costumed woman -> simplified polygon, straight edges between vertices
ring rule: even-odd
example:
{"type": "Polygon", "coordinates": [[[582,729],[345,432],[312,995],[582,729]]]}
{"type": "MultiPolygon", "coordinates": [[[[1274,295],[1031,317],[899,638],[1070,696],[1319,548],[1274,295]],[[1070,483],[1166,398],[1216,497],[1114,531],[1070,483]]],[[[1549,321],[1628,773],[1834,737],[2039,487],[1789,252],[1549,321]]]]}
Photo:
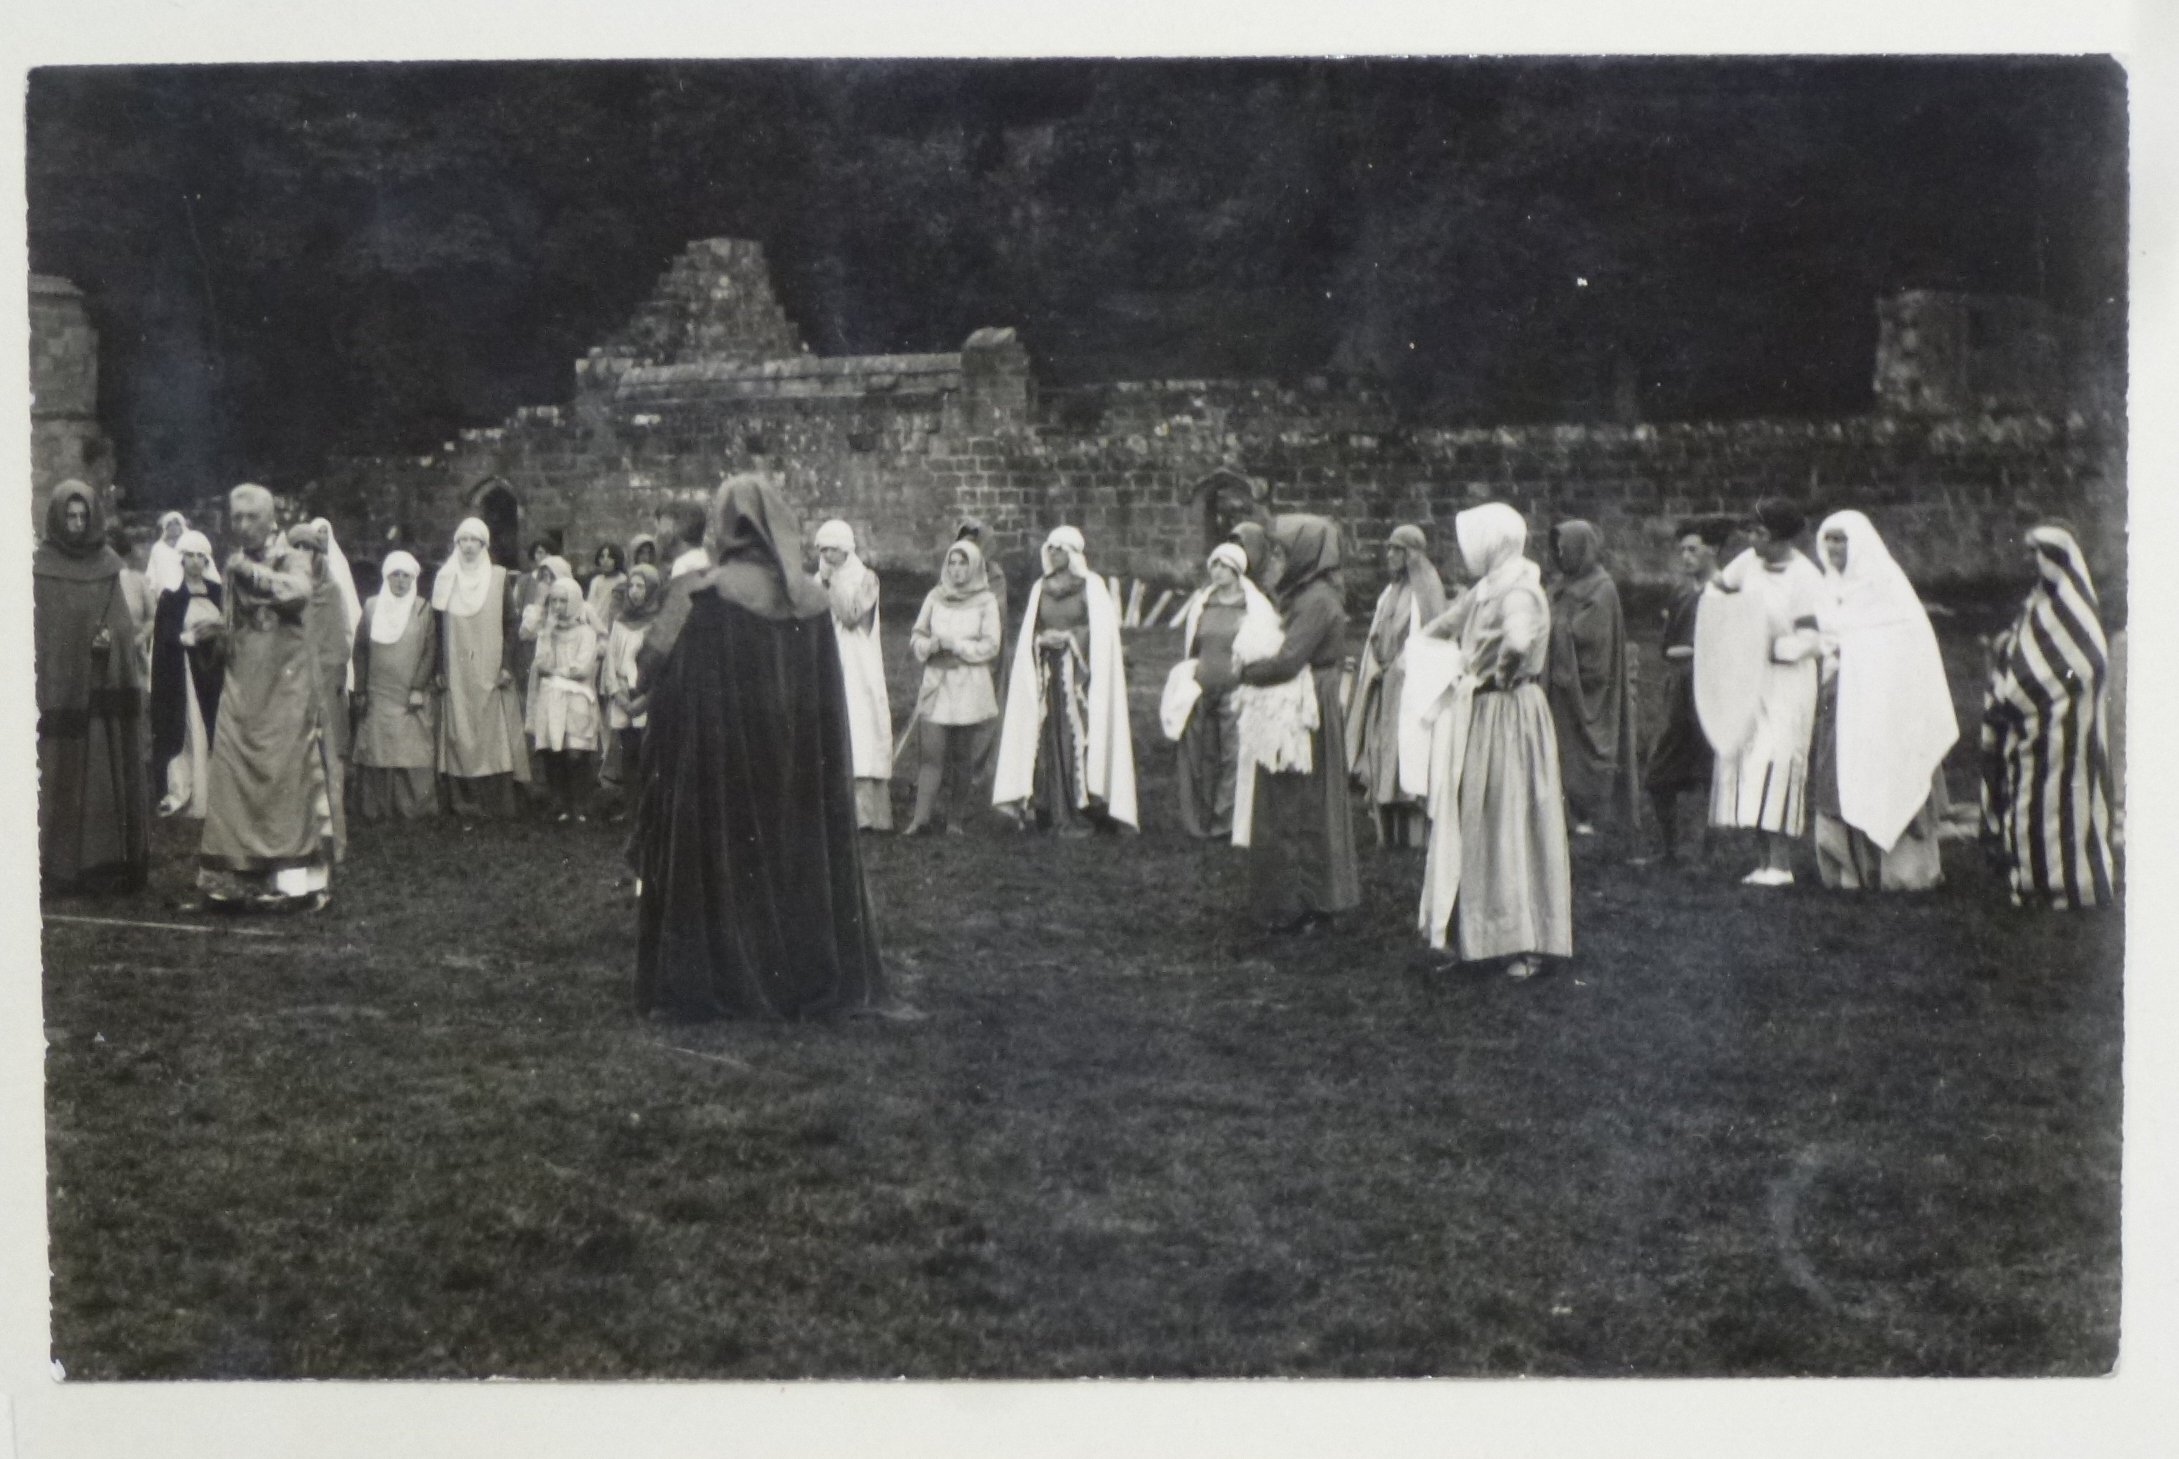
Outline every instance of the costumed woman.
{"type": "MultiPolygon", "coordinates": [[[[1714,771],[1714,754],[1698,719],[1694,686],[1696,619],[1706,586],[1718,575],[1719,554],[1729,540],[1730,524],[1723,518],[1684,519],[1676,529],[1676,561],[1679,573],[1663,612],[1663,671],[1661,697],[1665,721],[1651,746],[1644,773],[1644,787],[1659,829],[1661,855],[1666,862],[1676,862],[1679,854],[1679,801],[1682,793],[1695,792],[1708,798],[1714,771]]],[[[1704,851],[1708,841],[1705,822],[1704,851]]]]}
{"type": "Polygon", "coordinates": [[[646,719],[644,695],[638,681],[638,657],[648,631],[663,604],[663,577],[656,566],[644,562],[631,570],[608,634],[599,670],[599,691],[603,705],[607,742],[602,748],[600,784],[612,803],[611,818],[618,820],[628,809],[641,759],[641,742],[646,719]]]}
{"type": "Polygon", "coordinates": [[[549,808],[559,821],[588,819],[588,789],[594,778],[592,760],[600,745],[600,727],[597,688],[602,644],[579,586],[571,576],[556,579],[546,594],[535,638],[526,705],[527,728],[541,772],[549,808]]]}
{"type": "Polygon", "coordinates": [[[1350,773],[1372,808],[1381,847],[1420,847],[1426,843],[1427,825],[1421,801],[1403,791],[1399,782],[1397,723],[1405,677],[1404,651],[1411,632],[1443,613],[1447,599],[1438,573],[1428,556],[1427,541],[1420,526],[1405,523],[1391,533],[1384,552],[1388,583],[1378,599],[1351,695],[1345,723],[1350,773]]]}
{"type": "Polygon", "coordinates": [[[939,583],[927,594],[911,634],[911,650],[925,667],[911,725],[904,742],[914,747],[916,799],[907,835],[927,834],[942,823],[949,833],[960,834],[972,816],[981,770],[998,727],[998,707],[991,667],[998,656],[1001,620],[997,598],[990,588],[982,555],[974,540],[963,535],[946,550],[939,583]]]}
{"type": "Polygon", "coordinates": [[[1958,727],[1936,635],[1915,590],[1864,513],[1844,510],[1823,520],[1817,533],[1828,598],[1816,615],[1821,642],[1819,698],[1810,769],[1817,865],[1824,886],[1850,890],[1921,890],[1942,882],[1938,834],[1947,803],[1941,762],[1958,738],[1958,727]]]}
{"type": "Polygon", "coordinates": [[[438,713],[432,690],[438,669],[438,637],[429,604],[418,588],[421,567],[413,555],[397,549],[382,560],[380,592],[365,603],[353,657],[356,727],[351,749],[355,768],[355,812],[361,820],[416,819],[436,814],[438,807],[436,772],[438,713]]]}
{"type": "Polygon", "coordinates": [[[361,610],[350,570],[326,518],[289,528],[288,537],[296,568],[312,581],[312,595],[305,619],[326,716],[325,739],[331,765],[330,793],[337,838],[345,843],[346,774],[352,751],[351,697],[354,643],[361,610]]]}
{"type": "Polygon", "coordinates": [[[992,802],[1025,829],[1033,825],[1069,837],[1088,836],[1098,827],[1137,826],[1136,781],[1118,610],[1103,579],[1087,567],[1083,535],[1073,526],[1061,526],[1048,535],[1042,551],[1043,574],[1029,590],[1008,683],[992,802]]]}
{"type": "Polygon", "coordinates": [[[440,703],[437,760],[450,810],[460,819],[513,816],[517,808],[515,784],[529,784],[530,770],[521,705],[513,670],[521,616],[513,574],[489,561],[489,529],[473,517],[456,528],[453,557],[440,567],[433,582],[431,604],[437,618],[440,703]]]}
{"type": "Polygon", "coordinates": [[[1182,657],[1169,678],[1161,705],[1161,720],[1167,737],[1177,740],[1176,791],[1182,828],[1188,836],[1205,839],[1231,837],[1239,776],[1239,674],[1233,651],[1235,638],[1252,612],[1276,624],[1277,610],[1247,576],[1247,554],[1237,543],[1225,542],[1213,549],[1205,563],[1210,581],[1189,599],[1182,611],[1182,657]]]}
{"type": "Polygon", "coordinates": [[[1502,502],[1462,511],[1454,520],[1456,540],[1471,584],[1425,632],[1460,644],[1463,680],[1449,692],[1431,746],[1428,793],[1432,826],[1421,913],[1421,928],[1433,949],[1451,949],[1458,963],[1503,960],[1506,974],[1522,980],[1541,970],[1541,959],[1572,956],[1571,863],[1555,730],[1541,681],[1551,640],[1551,616],[1538,565],[1524,556],[1527,527],[1519,511],[1502,502]]]}
{"type": "Polygon", "coordinates": [[[134,891],[145,882],[149,856],[143,683],[135,650],[135,625],[119,584],[123,562],[108,544],[98,495],[83,482],[70,480],[57,485],[48,501],[44,533],[33,560],[40,881],[48,891],[134,891]]]}
{"type": "Polygon", "coordinates": [[[1553,718],[1568,813],[1574,835],[1594,835],[1597,821],[1609,811],[1629,833],[1639,825],[1634,695],[1623,613],[1616,585],[1601,560],[1601,534],[1591,523],[1573,518],[1558,524],[1551,538],[1559,577],[1550,590],[1551,632],[1545,689],[1553,718]]]}
{"type": "Polygon", "coordinates": [[[858,556],[852,527],[834,518],[821,525],[814,538],[819,564],[817,577],[831,601],[851,717],[858,823],[862,829],[888,831],[893,828],[890,792],[894,741],[880,636],[879,579],[858,556]]]}
{"type": "Polygon", "coordinates": [[[205,815],[205,780],[223,680],[216,647],[206,629],[223,621],[223,586],[211,564],[212,548],[202,533],[186,530],[174,545],[183,581],[160,595],[155,617],[151,704],[152,760],[161,817],[181,814],[200,821],[205,815]]]}
{"type": "Polygon", "coordinates": [[[638,810],[630,851],[639,886],[635,1000],[639,1010],[672,1019],[793,1018],[882,1010],[886,991],[858,845],[849,706],[827,591],[804,572],[794,511],[767,483],[735,476],[717,493],[711,530],[715,565],[673,579],[640,651],[639,681],[649,694],[638,810]]]}
{"type": "Polygon", "coordinates": [[[2045,523],[2026,534],[2038,579],[2013,626],[1991,643],[1992,663],[1981,728],[1984,834],[2002,863],[2014,904],[2077,910],[2113,904],[2122,875],[2113,853],[2113,774],[2108,740],[2110,656],[2088,563],[2073,533],[2061,523],[2045,523]]]}
{"type": "Polygon", "coordinates": [[[1306,769],[1273,770],[1250,759],[1237,795],[1247,796],[1248,874],[1253,919],[1274,932],[1302,932],[1360,904],[1360,891],[1347,784],[1347,759],[1340,699],[1347,625],[1338,527],[1319,515],[1282,515],[1273,520],[1267,574],[1275,589],[1283,638],[1275,654],[1241,664],[1240,683],[1252,687],[1283,685],[1308,675],[1317,701],[1306,769]]]}

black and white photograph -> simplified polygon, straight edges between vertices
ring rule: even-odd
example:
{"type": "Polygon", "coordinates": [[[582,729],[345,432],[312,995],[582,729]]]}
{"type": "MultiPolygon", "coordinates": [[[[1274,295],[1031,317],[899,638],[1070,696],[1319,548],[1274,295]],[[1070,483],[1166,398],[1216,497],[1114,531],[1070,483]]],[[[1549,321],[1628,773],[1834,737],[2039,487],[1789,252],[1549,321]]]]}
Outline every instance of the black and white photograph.
{"type": "Polygon", "coordinates": [[[15,637],[35,687],[10,838],[36,857],[41,1171],[50,1380],[66,1393],[253,1380],[789,1383],[1128,1380],[2110,1379],[2126,1363],[2129,968],[2129,408],[2137,75],[2113,53],[1320,55],[404,60],[34,65],[23,71],[30,587],[15,637]]]}

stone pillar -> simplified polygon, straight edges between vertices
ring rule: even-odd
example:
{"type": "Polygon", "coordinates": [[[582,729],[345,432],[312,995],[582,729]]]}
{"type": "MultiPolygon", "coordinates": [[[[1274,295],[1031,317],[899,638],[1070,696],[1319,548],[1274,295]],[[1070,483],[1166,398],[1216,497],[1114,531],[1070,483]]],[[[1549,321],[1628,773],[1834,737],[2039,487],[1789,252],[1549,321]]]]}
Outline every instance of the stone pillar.
{"type": "Polygon", "coordinates": [[[33,455],[31,499],[35,525],[42,530],[44,501],[53,486],[67,479],[81,480],[105,494],[113,486],[113,456],[110,442],[97,420],[98,340],[80,289],[64,279],[32,274],[29,283],[33,455]]]}

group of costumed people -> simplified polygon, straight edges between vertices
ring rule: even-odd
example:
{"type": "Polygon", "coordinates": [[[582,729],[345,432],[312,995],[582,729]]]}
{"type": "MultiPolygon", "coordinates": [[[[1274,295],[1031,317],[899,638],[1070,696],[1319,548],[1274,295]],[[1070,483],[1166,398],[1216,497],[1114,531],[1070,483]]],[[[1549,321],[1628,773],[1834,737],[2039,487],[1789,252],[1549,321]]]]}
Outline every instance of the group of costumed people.
{"type": "MultiPolygon", "coordinates": [[[[1140,825],[1120,606],[1074,526],[1051,531],[1016,619],[981,522],[960,524],[908,636],[922,679],[898,741],[885,685],[878,581],[844,521],[820,526],[809,571],[794,512],[764,479],[739,477],[710,504],[674,503],[627,553],[601,548],[587,591],[547,543],[520,574],[493,562],[485,524],[465,520],[426,592],[417,559],[392,551],[365,602],[325,521],[279,530],[270,493],[248,485],[230,494],[227,560],[174,516],[139,574],[110,546],[98,495],[78,482],[54,491],[35,565],[41,869],[49,890],[140,888],[153,814],[202,818],[197,894],[221,906],[321,906],[345,847],[348,772],[359,817],[504,816],[531,782],[563,817],[579,816],[601,780],[633,812],[640,1007],[674,1019],[890,1011],[857,837],[891,825],[890,780],[913,783],[910,835],[958,830],[985,808],[1065,838],[1140,825]]],[[[1663,728],[1641,764],[1626,624],[1598,531],[1578,520],[1554,528],[1548,583],[1517,509],[1491,502],[1453,519],[1463,587],[1449,595],[1419,525],[1396,528],[1351,687],[1341,528],[1313,514],[1243,524],[1208,554],[1205,582],[1176,615],[1183,648],[1157,709],[1174,750],[1181,829],[1245,848],[1253,919],[1269,931],[1302,932],[1360,905],[1352,797],[1364,799],[1383,847],[1424,850],[1417,931],[1449,961],[1496,964],[1518,979],[1573,953],[1571,842],[1608,817],[1635,826],[1644,789],[1667,857],[1679,852],[1678,798],[1704,794],[1707,826],[1762,833],[1752,885],[1785,885],[1804,837],[1826,886],[1907,891],[1936,884],[1946,756],[1959,735],[1929,614],[1865,515],[1840,511],[1818,525],[1815,561],[1796,545],[1807,524],[1789,504],[1762,502],[1750,522],[1689,521],[1676,542],[1680,580],[1665,611],[1663,728]],[[1719,552],[1744,527],[1752,545],[1721,566],[1719,552]]],[[[2070,530],[2052,523],[2028,534],[2039,578],[2015,625],[1997,640],[1981,730],[1984,825],[2017,902],[2088,908],[2115,898],[2106,644],[2084,555],[2070,530]]]]}

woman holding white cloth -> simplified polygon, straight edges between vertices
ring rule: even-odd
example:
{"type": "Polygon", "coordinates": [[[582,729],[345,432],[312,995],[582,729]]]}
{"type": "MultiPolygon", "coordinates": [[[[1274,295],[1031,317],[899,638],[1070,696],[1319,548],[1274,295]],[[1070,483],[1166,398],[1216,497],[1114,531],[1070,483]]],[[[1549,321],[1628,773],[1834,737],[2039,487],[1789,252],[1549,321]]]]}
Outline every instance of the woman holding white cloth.
{"type": "Polygon", "coordinates": [[[893,825],[889,790],[894,747],[891,715],[880,641],[878,578],[857,555],[854,532],[847,522],[836,519],[826,521],[813,536],[819,560],[817,577],[829,595],[848,701],[858,823],[859,829],[890,831],[893,825]]]}
{"type": "Polygon", "coordinates": [[[1238,544],[1226,542],[1213,549],[1206,561],[1210,582],[1190,598],[1182,611],[1183,658],[1173,671],[1161,711],[1168,737],[1177,740],[1176,789],[1180,820],[1185,833],[1198,839],[1229,838],[1233,829],[1239,761],[1239,673],[1233,651],[1235,639],[1251,614],[1276,623],[1278,610],[1247,576],[1248,557],[1238,544]]]}
{"type": "MultiPolygon", "coordinates": [[[[1572,956],[1571,864],[1554,726],[1541,682],[1550,638],[1550,612],[1538,565],[1525,557],[1525,519],[1509,504],[1491,503],[1458,514],[1454,532],[1472,585],[1423,630],[1427,637],[1457,641],[1461,658],[1448,712],[1465,722],[1441,723],[1430,768],[1431,833],[1421,914],[1422,929],[1434,949],[1452,948],[1459,963],[1504,959],[1507,975],[1522,980],[1541,970],[1541,958],[1572,956]]],[[[1417,658],[1409,677],[1424,693],[1444,680],[1417,658]]]]}

